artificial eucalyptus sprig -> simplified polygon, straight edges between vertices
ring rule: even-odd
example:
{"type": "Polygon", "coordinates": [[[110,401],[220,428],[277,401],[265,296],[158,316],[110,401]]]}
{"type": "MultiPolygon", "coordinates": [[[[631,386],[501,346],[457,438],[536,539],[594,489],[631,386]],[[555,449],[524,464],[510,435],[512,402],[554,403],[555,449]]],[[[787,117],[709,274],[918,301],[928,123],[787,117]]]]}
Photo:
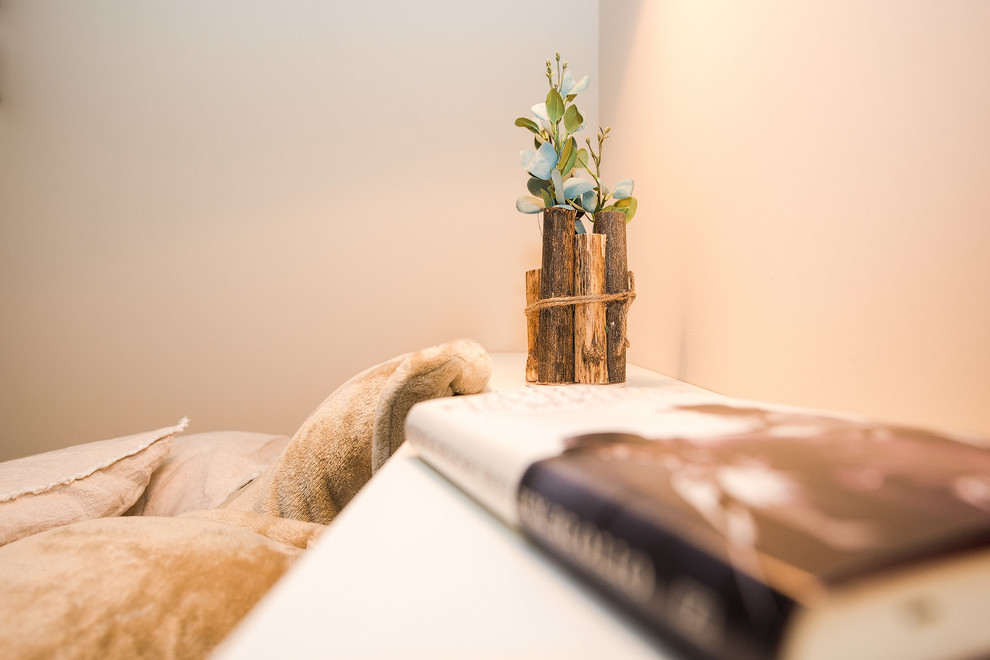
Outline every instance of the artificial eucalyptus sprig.
{"type": "Polygon", "coordinates": [[[610,126],[603,127],[599,127],[598,140],[598,153],[594,151],[590,138],[586,138],[586,143],[595,167],[594,171],[588,166],[584,167],[595,181],[594,196],[589,194],[581,200],[581,207],[594,215],[600,211],[621,211],[625,213],[627,223],[631,220],[635,213],[637,206],[637,200],[632,195],[634,184],[633,179],[626,179],[619,182],[611,192],[600,180],[600,167],[604,142],[609,136],[610,126]],[[611,198],[615,200],[613,204],[608,204],[611,198]]]}
{"type": "Polygon", "coordinates": [[[519,197],[516,202],[517,210],[524,213],[537,213],[547,208],[556,206],[577,210],[576,232],[584,233],[581,217],[588,213],[594,221],[594,214],[600,211],[617,210],[625,213],[627,221],[631,220],[636,210],[636,200],[632,196],[633,180],[623,180],[611,192],[601,183],[600,174],[602,147],[610,128],[599,128],[598,153],[595,152],[590,139],[586,139],[587,149],[579,147],[575,134],[584,129],[584,119],[574,102],[577,95],[589,87],[588,75],[576,81],[568,70],[568,62],[562,61],[558,51],[554,61],[546,60],[546,76],[550,87],[545,101],[530,108],[535,119],[520,116],[514,123],[534,134],[534,149],[521,151],[521,163],[530,176],[526,187],[531,194],[519,197]],[[587,171],[593,181],[578,177],[579,169],[587,171]],[[596,168],[590,169],[589,155],[596,168]]]}

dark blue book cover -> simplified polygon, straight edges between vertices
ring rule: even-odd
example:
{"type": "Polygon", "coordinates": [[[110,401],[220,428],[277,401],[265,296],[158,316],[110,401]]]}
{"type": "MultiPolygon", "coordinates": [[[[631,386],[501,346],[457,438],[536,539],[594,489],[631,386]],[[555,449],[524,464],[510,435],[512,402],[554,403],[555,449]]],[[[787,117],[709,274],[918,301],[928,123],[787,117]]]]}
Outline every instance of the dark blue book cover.
{"type": "Polygon", "coordinates": [[[675,639],[701,657],[756,658],[777,657],[796,612],[813,609],[837,591],[941,558],[962,556],[990,545],[990,451],[926,431],[775,408],[712,404],[680,407],[674,413],[719,417],[743,430],[720,435],[671,437],[658,428],[657,438],[623,432],[601,432],[569,438],[561,455],[535,462],[524,475],[519,492],[519,514],[526,534],[662,634],[675,639]]]}

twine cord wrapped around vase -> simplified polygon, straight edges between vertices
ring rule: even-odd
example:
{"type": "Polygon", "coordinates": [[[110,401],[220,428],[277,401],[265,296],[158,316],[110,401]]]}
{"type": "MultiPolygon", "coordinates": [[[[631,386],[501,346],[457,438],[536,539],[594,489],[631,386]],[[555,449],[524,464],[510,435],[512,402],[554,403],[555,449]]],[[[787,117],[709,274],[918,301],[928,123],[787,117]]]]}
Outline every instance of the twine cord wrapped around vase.
{"type": "Polygon", "coordinates": [[[527,317],[536,314],[542,309],[554,307],[563,307],[581,304],[604,303],[621,301],[621,318],[620,327],[621,335],[624,339],[624,345],[627,349],[630,345],[626,331],[627,311],[635,297],[633,273],[629,272],[629,290],[617,293],[573,296],[563,296],[541,299],[525,307],[524,312],[527,317]]]}
{"type": "MultiPolygon", "coordinates": [[[[526,317],[529,337],[529,354],[527,358],[526,381],[534,384],[551,385],[571,382],[590,384],[613,384],[625,381],[624,365],[626,349],[630,346],[627,329],[628,309],[636,296],[633,273],[627,272],[627,290],[614,293],[598,293],[556,296],[540,299],[536,298],[540,270],[527,272],[527,280],[532,277],[537,283],[529,282],[528,303],[523,311],[526,317]],[[598,316],[602,334],[597,336],[592,326],[574,323],[575,337],[573,359],[575,378],[568,380],[540,378],[539,361],[537,347],[539,340],[537,321],[541,314],[550,309],[572,308],[576,310],[586,309],[592,306],[600,306],[604,308],[598,316]],[[623,366],[621,378],[612,378],[606,365],[611,358],[623,366]],[[606,309],[615,312],[612,320],[606,323],[606,309]],[[611,355],[610,351],[617,351],[617,355],[611,355]]],[[[590,317],[585,317],[586,321],[595,316],[592,312],[590,317]]]]}

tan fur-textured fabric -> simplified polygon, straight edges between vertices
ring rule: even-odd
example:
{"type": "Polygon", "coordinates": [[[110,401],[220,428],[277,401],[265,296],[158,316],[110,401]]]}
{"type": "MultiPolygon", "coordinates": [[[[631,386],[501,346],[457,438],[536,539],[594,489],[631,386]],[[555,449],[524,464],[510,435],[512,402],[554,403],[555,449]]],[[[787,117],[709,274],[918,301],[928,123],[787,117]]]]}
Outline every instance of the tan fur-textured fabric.
{"type": "Polygon", "coordinates": [[[284,518],[248,511],[215,509],[184,513],[177,517],[204,520],[239,527],[261,535],[269,539],[301,549],[307,549],[327,527],[325,525],[284,518]]]}
{"type": "Polygon", "coordinates": [[[222,522],[194,514],[178,518],[120,517],[86,521],[52,529],[0,547],[0,655],[6,658],[203,658],[220,642],[301,553],[303,548],[322,530],[322,526],[243,512],[223,512],[222,522]],[[266,532],[289,543],[273,540],[257,532],[266,532]]]}
{"type": "MultiPolygon", "coordinates": [[[[311,414],[267,472],[230,497],[226,507],[182,514],[178,517],[115,517],[77,522],[29,536],[0,547],[0,658],[205,658],[302,553],[333,518],[404,441],[404,418],[415,403],[436,397],[480,392],[491,374],[491,359],[480,345],[467,339],[400,356],[362,372],[340,387],[311,414]]],[[[193,495],[209,494],[208,503],[231,482],[228,478],[219,488],[203,487],[193,495]]]]}
{"type": "Polygon", "coordinates": [[[491,359],[479,343],[469,340],[457,341],[402,355],[362,372],[337,389],[313,412],[296,433],[282,455],[267,472],[239,492],[226,504],[227,508],[253,510],[273,515],[326,524],[330,522],[404,440],[404,421],[409,410],[416,402],[456,394],[480,393],[491,375],[491,359]]]}

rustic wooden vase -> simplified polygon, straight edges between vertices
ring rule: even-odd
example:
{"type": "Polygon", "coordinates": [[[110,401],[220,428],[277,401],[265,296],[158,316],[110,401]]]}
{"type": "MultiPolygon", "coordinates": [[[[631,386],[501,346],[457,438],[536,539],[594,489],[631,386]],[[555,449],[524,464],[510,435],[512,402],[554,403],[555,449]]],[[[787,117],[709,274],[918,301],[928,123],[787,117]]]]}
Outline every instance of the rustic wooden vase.
{"type": "Polygon", "coordinates": [[[555,207],[544,211],[543,226],[542,268],[526,272],[527,331],[529,350],[526,366],[526,382],[541,384],[559,384],[574,383],[604,384],[625,382],[626,350],[626,316],[632,296],[631,274],[627,270],[625,215],[620,212],[597,213],[592,234],[575,234],[575,210],[555,207]]]}

